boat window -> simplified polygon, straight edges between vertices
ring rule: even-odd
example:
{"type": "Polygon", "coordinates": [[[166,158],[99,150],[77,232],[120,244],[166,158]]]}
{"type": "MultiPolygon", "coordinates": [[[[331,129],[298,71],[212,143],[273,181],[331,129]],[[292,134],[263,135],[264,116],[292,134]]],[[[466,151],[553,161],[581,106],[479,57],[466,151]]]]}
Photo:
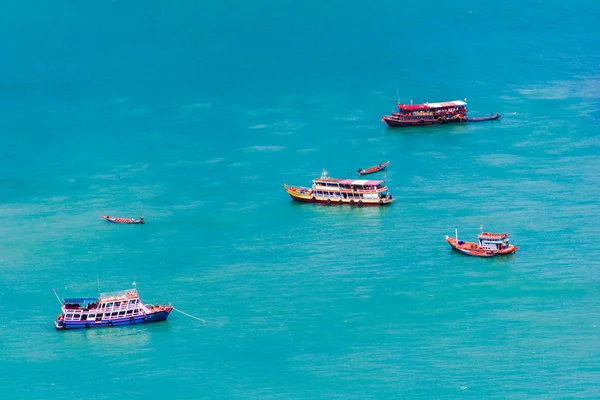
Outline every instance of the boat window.
{"type": "Polygon", "coordinates": [[[107,303],[106,306],[108,308],[112,307],[113,305],[113,303],[107,303]]]}
{"type": "Polygon", "coordinates": [[[134,300],[130,300],[129,304],[135,304],[135,298],[134,300]]]}
{"type": "Polygon", "coordinates": [[[65,318],[67,319],[71,319],[73,316],[73,314],[66,314],[65,318]]]}
{"type": "Polygon", "coordinates": [[[131,315],[133,311],[134,310],[128,310],[126,313],[127,315],[131,315]]]}
{"type": "Polygon", "coordinates": [[[121,311],[121,313],[120,311],[118,315],[120,316],[124,316],[125,315],[125,311],[121,311]]]}
{"type": "Polygon", "coordinates": [[[121,303],[119,302],[115,302],[114,305],[114,307],[119,307],[121,303]]]}
{"type": "Polygon", "coordinates": [[[111,315],[111,317],[116,317],[118,313],[116,312],[112,312],[111,315]]]}
{"type": "Polygon", "coordinates": [[[96,314],[89,314],[88,317],[88,319],[92,319],[95,318],[96,314]]]}

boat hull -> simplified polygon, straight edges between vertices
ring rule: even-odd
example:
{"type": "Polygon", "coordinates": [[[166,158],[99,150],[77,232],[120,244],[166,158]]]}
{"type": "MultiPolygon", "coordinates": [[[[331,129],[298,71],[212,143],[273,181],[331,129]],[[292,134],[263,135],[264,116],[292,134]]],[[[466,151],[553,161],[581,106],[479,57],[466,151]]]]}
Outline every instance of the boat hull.
{"type": "Polygon", "coordinates": [[[506,255],[514,253],[518,248],[510,244],[508,248],[501,250],[491,250],[480,247],[477,243],[469,242],[457,241],[456,238],[453,238],[446,236],[446,240],[453,249],[469,256],[482,257],[490,257],[506,255]]]}
{"type": "Polygon", "coordinates": [[[111,223],[124,224],[144,224],[144,220],[138,220],[119,218],[115,218],[107,216],[101,216],[101,219],[111,223]]]}
{"type": "Polygon", "coordinates": [[[386,123],[388,127],[403,127],[420,126],[433,125],[453,123],[461,123],[469,121],[467,118],[447,118],[442,120],[438,119],[424,120],[422,119],[416,120],[400,119],[389,116],[383,116],[382,121],[386,123]]]}
{"type": "Polygon", "coordinates": [[[390,196],[389,198],[381,199],[363,199],[359,200],[353,199],[329,198],[318,196],[314,196],[311,194],[302,194],[286,188],[287,192],[294,201],[309,203],[314,203],[328,205],[341,205],[361,207],[364,206],[381,206],[388,205],[395,201],[396,199],[390,196]]]}
{"type": "Polygon", "coordinates": [[[468,118],[468,122],[482,122],[486,121],[495,120],[499,119],[501,116],[501,114],[495,114],[497,115],[482,117],[478,117],[468,118]]]}
{"type": "Polygon", "coordinates": [[[55,327],[60,330],[71,329],[86,329],[108,327],[122,326],[158,322],[166,320],[170,314],[173,308],[171,307],[165,307],[163,310],[157,311],[143,315],[137,315],[133,317],[125,317],[107,321],[73,321],[55,320],[55,327]]]}

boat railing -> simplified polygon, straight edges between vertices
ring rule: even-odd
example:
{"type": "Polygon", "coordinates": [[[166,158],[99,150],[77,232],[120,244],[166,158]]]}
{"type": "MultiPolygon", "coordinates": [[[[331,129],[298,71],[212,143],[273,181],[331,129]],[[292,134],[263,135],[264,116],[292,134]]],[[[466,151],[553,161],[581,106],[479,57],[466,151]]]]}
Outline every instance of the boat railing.
{"type": "Polygon", "coordinates": [[[126,290],[110,292],[101,293],[99,296],[102,300],[103,299],[114,297],[137,297],[138,293],[136,289],[130,289],[126,290]]]}
{"type": "Polygon", "coordinates": [[[386,186],[382,188],[370,189],[352,189],[340,188],[340,191],[347,193],[351,192],[352,193],[379,193],[388,190],[386,186]]]}

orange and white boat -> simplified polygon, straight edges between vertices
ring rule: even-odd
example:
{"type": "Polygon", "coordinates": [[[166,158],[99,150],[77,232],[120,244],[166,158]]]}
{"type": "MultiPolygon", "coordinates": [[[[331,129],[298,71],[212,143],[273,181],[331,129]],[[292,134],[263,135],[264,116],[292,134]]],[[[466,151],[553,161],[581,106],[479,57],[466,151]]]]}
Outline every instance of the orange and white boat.
{"type": "Polygon", "coordinates": [[[509,243],[509,238],[507,233],[501,233],[503,234],[483,232],[478,235],[479,243],[471,242],[466,242],[458,239],[458,233],[455,229],[455,237],[453,238],[446,235],[446,240],[450,245],[454,249],[470,256],[487,257],[493,257],[499,255],[506,255],[515,252],[518,248],[509,243]]]}
{"type": "Polygon", "coordinates": [[[384,180],[364,180],[342,179],[330,178],[324,170],[321,177],[313,180],[313,184],[311,188],[283,185],[286,191],[294,201],[318,203],[332,205],[371,206],[381,206],[389,204],[396,200],[389,192],[384,180]]]}

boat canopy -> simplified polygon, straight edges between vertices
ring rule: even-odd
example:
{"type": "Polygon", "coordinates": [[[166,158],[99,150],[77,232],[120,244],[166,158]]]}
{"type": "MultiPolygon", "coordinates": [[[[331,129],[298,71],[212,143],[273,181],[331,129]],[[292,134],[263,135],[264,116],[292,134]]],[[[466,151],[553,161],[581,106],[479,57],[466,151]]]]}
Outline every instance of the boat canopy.
{"type": "Polygon", "coordinates": [[[415,111],[432,109],[443,108],[448,108],[460,106],[464,106],[468,103],[460,100],[455,101],[441,102],[432,103],[416,104],[408,104],[410,105],[402,104],[398,104],[398,108],[402,110],[411,111],[415,111]]]}
{"type": "Polygon", "coordinates": [[[339,182],[340,185],[348,185],[367,186],[376,186],[386,181],[381,180],[357,180],[347,179],[339,182]]]}
{"type": "Polygon", "coordinates": [[[101,300],[105,301],[110,300],[114,300],[120,298],[126,298],[137,297],[138,295],[137,290],[135,289],[128,289],[130,290],[126,290],[111,292],[101,293],[100,296],[99,296],[101,300]]]}
{"type": "Polygon", "coordinates": [[[65,298],[63,299],[65,303],[72,304],[83,304],[97,302],[99,298],[92,298],[84,297],[82,298],[65,298]]]}
{"type": "Polygon", "coordinates": [[[493,233],[483,232],[478,235],[478,237],[481,239],[498,240],[508,238],[508,233],[501,233],[503,234],[493,233]]]}

